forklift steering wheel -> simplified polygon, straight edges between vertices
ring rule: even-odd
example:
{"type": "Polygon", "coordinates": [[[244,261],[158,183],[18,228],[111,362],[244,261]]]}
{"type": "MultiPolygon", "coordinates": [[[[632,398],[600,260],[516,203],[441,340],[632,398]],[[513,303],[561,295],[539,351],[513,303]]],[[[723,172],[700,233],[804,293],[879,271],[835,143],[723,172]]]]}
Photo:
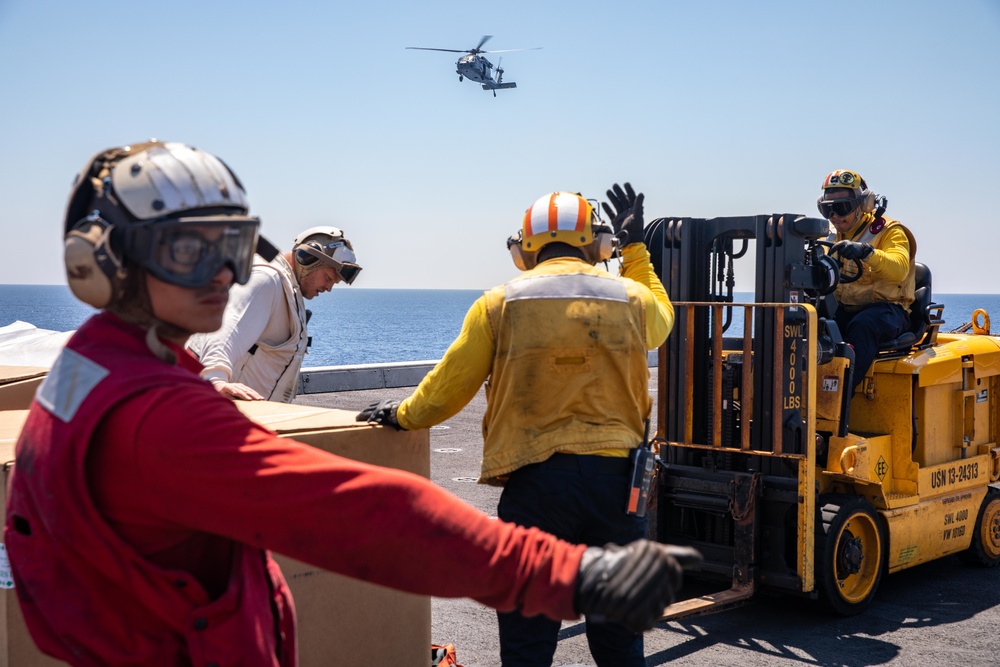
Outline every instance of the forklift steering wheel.
{"type": "MultiPolygon", "coordinates": [[[[858,280],[863,273],[863,264],[860,259],[853,260],[858,271],[852,275],[847,275],[843,272],[844,260],[838,253],[837,260],[841,269],[839,279],[839,284],[849,284],[858,280]]],[[[831,256],[828,251],[834,246],[833,242],[817,240],[815,244],[827,248],[828,256],[831,256]]]]}

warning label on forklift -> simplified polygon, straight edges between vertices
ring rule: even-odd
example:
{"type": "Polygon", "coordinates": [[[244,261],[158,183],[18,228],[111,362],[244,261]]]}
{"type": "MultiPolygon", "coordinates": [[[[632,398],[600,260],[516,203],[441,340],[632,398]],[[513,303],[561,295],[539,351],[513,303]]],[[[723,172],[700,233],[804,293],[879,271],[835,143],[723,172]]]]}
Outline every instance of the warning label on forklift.
{"type": "Polygon", "coordinates": [[[839,376],[824,376],[822,379],[822,392],[837,392],[839,387],[839,376]]]}

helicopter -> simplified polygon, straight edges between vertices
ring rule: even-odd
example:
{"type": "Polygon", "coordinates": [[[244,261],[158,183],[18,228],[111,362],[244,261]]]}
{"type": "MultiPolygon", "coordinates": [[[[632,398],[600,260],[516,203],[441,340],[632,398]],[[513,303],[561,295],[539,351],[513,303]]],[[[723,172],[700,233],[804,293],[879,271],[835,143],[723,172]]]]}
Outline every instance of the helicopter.
{"type": "Polygon", "coordinates": [[[536,47],[521,49],[512,49],[487,51],[480,48],[493,36],[485,34],[475,48],[465,50],[417,47],[406,47],[406,49],[439,51],[467,54],[460,57],[456,64],[456,72],[459,76],[459,81],[466,79],[482,84],[482,90],[491,90],[496,98],[496,90],[516,88],[516,82],[503,82],[502,78],[504,71],[500,65],[502,58],[498,61],[496,72],[496,79],[493,78],[493,64],[485,57],[479,54],[488,53],[501,53],[541,49],[543,47],[536,47]]]}

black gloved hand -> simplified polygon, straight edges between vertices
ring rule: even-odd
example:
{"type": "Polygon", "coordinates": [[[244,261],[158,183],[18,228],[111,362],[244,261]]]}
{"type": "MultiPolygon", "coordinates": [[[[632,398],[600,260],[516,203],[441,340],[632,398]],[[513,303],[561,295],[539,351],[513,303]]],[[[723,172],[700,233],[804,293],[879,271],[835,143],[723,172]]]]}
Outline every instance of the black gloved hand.
{"type": "Polygon", "coordinates": [[[849,260],[866,260],[874,251],[873,246],[867,243],[863,243],[845,240],[842,240],[835,243],[830,249],[830,254],[838,254],[842,259],[849,260]]]}
{"type": "Polygon", "coordinates": [[[682,586],[682,569],[697,566],[702,560],[701,554],[693,548],[662,544],[643,539],[624,546],[609,544],[602,547],[590,547],[584,552],[576,584],[574,604],[577,612],[588,616],[591,621],[605,621],[619,624],[637,633],[651,629],[662,616],[664,609],[673,601],[675,592],[682,586]]]}
{"type": "Polygon", "coordinates": [[[640,193],[636,194],[630,184],[626,182],[623,190],[618,184],[614,184],[612,189],[605,192],[611,204],[603,203],[602,207],[611,220],[614,231],[619,240],[619,246],[623,248],[632,243],[644,242],[644,230],[643,205],[644,195],[640,193]]]}
{"type": "Polygon", "coordinates": [[[398,430],[406,430],[399,423],[397,419],[397,411],[401,401],[390,399],[385,399],[370,405],[357,414],[356,421],[364,421],[392,427],[398,430]]]}

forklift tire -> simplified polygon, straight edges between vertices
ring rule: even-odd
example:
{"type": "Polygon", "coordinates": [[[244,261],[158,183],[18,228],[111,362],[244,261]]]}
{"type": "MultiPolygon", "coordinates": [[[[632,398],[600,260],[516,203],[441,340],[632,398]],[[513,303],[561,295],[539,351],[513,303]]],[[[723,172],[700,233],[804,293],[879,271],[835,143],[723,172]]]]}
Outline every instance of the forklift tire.
{"type": "Polygon", "coordinates": [[[987,487],[987,493],[984,499],[977,518],[970,546],[967,550],[959,554],[960,558],[969,564],[993,567],[1000,565],[1000,490],[993,487],[987,487]]]}
{"type": "Polygon", "coordinates": [[[861,497],[845,495],[828,495],[819,498],[819,515],[816,526],[815,554],[815,579],[820,596],[826,606],[842,616],[855,615],[865,610],[874,598],[882,574],[885,550],[885,541],[879,517],[870,503],[861,497]]]}

